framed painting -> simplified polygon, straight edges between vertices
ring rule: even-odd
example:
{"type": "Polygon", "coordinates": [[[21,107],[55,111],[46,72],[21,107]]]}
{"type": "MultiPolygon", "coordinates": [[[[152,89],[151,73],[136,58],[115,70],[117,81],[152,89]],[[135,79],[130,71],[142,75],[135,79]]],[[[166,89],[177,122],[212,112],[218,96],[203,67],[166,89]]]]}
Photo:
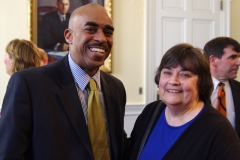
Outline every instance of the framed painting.
{"type": "MultiPolygon", "coordinates": [[[[29,0],[29,39],[47,52],[49,57],[49,61],[52,62],[63,57],[68,53],[68,46],[66,42],[64,44],[65,39],[63,35],[63,31],[68,27],[68,22],[71,12],[76,8],[83,5],[94,2],[103,5],[106,9],[111,18],[112,16],[112,0],[59,0],[64,3],[57,3],[57,0],[29,0]],[[45,22],[54,22],[56,19],[57,28],[51,30],[49,26],[53,26],[45,22]],[[65,3],[69,3],[67,9],[62,6],[60,6],[65,3]],[[62,12],[66,12],[64,14],[63,20],[61,20],[60,16],[62,12]],[[51,16],[56,18],[54,19],[47,19],[51,16]],[[58,27],[62,25],[62,28],[58,27]],[[48,32],[50,34],[44,34],[48,32]]],[[[103,71],[111,73],[112,72],[112,68],[111,53],[107,59],[106,59],[104,63],[100,68],[103,71]]]]}

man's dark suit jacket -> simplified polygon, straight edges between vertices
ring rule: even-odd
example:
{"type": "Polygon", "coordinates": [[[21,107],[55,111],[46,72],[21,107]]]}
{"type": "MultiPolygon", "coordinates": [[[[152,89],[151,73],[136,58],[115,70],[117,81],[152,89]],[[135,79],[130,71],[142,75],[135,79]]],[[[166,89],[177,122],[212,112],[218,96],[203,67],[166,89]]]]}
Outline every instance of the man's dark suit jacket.
{"type": "Polygon", "coordinates": [[[68,28],[68,25],[70,17],[70,13],[67,13],[66,16],[66,20],[64,23],[62,22],[61,21],[58,14],[58,12],[57,10],[49,13],[48,13],[42,17],[42,21],[41,21],[39,26],[38,41],[38,46],[41,48],[52,50],[53,50],[57,43],[67,43],[64,37],[64,30],[68,28]]]}
{"type": "Polygon", "coordinates": [[[235,80],[229,80],[230,85],[231,87],[233,98],[234,105],[235,109],[235,130],[237,133],[237,134],[239,137],[240,139],[240,82],[239,82],[235,80]]]}
{"type": "MultiPolygon", "coordinates": [[[[91,146],[88,130],[75,84],[68,62],[67,56],[62,59],[46,66],[23,70],[15,73],[10,79],[4,99],[2,109],[2,116],[0,119],[0,159],[15,159],[46,160],[93,160],[93,156],[91,146]]],[[[124,118],[126,99],[126,95],[124,87],[121,81],[110,75],[101,71],[101,86],[104,97],[108,122],[111,151],[111,159],[116,160],[121,160],[123,156],[123,152],[125,133],[123,129],[124,123],[124,118]]]]}

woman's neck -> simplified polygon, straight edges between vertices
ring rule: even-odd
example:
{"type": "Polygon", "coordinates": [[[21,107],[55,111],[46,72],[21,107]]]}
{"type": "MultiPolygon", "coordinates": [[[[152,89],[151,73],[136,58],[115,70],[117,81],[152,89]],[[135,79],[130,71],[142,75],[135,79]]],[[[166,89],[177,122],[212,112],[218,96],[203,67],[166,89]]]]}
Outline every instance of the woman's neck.
{"type": "Polygon", "coordinates": [[[190,107],[182,106],[167,106],[165,111],[165,115],[167,123],[172,126],[180,126],[188,122],[193,119],[193,118],[197,116],[197,114],[201,111],[202,107],[203,109],[204,103],[200,100],[196,102],[189,105],[188,106],[190,107]]]}

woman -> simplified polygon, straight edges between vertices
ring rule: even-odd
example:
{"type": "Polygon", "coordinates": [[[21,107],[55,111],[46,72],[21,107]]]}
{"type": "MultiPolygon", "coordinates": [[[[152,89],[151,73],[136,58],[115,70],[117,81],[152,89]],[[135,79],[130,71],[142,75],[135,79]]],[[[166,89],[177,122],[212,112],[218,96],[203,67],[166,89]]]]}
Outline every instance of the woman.
{"type": "Polygon", "coordinates": [[[41,66],[49,64],[48,63],[48,55],[45,50],[41,49],[43,48],[38,48],[41,60],[41,66]]]}
{"type": "Polygon", "coordinates": [[[40,54],[37,46],[31,42],[27,40],[13,39],[15,40],[10,41],[6,47],[6,52],[4,60],[4,62],[6,66],[6,72],[11,76],[13,73],[27,68],[40,66],[42,63],[40,54]]]}
{"type": "Polygon", "coordinates": [[[129,159],[134,160],[138,159],[142,160],[161,159],[187,159],[191,160],[220,159],[240,159],[240,142],[234,130],[228,120],[210,105],[209,100],[213,85],[208,63],[199,49],[195,48],[189,44],[179,44],[169,49],[162,58],[161,63],[158,69],[155,77],[155,81],[159,88],[159,93],[161,101],[156,101],[147,105],[137,120],[131,135],[131,152],[129,159]]]}

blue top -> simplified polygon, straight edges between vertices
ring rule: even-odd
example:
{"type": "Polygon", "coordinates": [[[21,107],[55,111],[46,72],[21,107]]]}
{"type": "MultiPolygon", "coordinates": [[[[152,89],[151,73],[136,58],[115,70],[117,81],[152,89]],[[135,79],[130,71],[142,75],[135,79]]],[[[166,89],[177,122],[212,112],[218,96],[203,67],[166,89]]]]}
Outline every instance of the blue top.
{"type": "Polygon", "coordinates": [[[171,126],[167,123],[165,115],[165,111],[166,107],[160,116],[155,126],[146,143],[144,147],[140,156],[140,160],[158,160],[163,158],[163,157],[177,140],[180,136],[190,125],[202,111],[205,106],[204,104],[204,106],[197,116],[195,117],[190,121],[181,126],[176,126],[178,127],[172,126],[171,126]]]}

